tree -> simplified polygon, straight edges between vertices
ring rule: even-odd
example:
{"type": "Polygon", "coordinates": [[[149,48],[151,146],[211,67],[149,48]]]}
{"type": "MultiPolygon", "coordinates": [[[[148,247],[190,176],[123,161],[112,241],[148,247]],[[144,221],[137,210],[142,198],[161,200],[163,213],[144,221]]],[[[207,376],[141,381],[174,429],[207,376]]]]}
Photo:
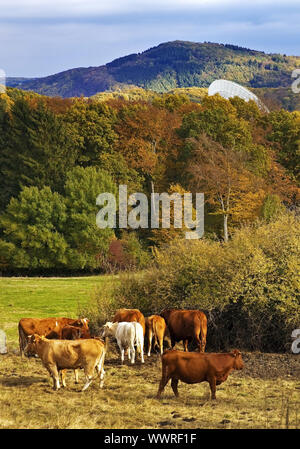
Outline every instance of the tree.
{"type": "Polygon", "coordinates": [[[300,115],[299,110],[291,113],[282,109],[281,110],[272,112],[266,116],[264,121],[267,132],[267,139],[273,144],[278,156],[278,162],[289,171],[299,183],[300,181],[300,115]]]}
{"type": "Polygon", "coordinates": [[[95,167],[76,167],[67,173],[67,179],[65,185],[65,197],[68,219],[65,230],[65,234],[68,245],[68,266],[73,269],[100,269],[108,250],[110,241],[114,236],[114,230],[110,228],[100,229],[96,224],[96,215],[99,209],[96,203],[97,196],[101,193],[108,192],[117,195],[117,187],[109,175],[105,172],[95,167]]]}
{"type": "Polygon", "coordinates": [[[190,175],[190,187],[198,192],[204,192],[206,199],[215,209],[214,214],[223,215],[223,235],[226,243],[229,237],[228,224],[229,217],[234,221],[251,220],[258,215],[265,193],[263,187],[263,181],[257,177],[245,168],[246,157],[244,153],[231,149],[227,149],[204,134],[197,139],[192,140],[194,148],[193,153],[188,166],[188,172],[190,175]]]}
{"type": "Polygon", "coordinates": [[[80,138],[73,126],[63,122],[61,118],[45,107],[44,101],[34,98],[33,100],[21,97],[14,102],[8,114],[1,119],[6,128],[4,146],[0,141],[1,151],[1,171],[3,176],[4,188],[3,205],[6,205],[10,197],[18,195],[23,186],[36,186],[40,189],[47,185],[54,191],[62,192],[66,173],[68,169],[75,165],[80,144],[80,138]]]}
{"type": "Polygon", "coordinates": [[[73,125],[77,129],[77,133],[81,136],[81,149],[78,155],[77,164],[83,166],[99,166],[99,157],[104,153],[110,153],[117,136],[113,128],[116,120],[115,113],[112,108],[105,104],[95,101],[88,102],[78,98],[63,116],[65,122],[73,125]]]}
{"type": "Polygon", "coordinates": [[[11,198],[6,210],[0,217],[0,225],[3,231],[3,238],[0,243],[2,258],[1,262],[3,267],[7,267],[17,269],[39,270],[65,267],[67,262],[67,243],[63,234],[64,229],[67,219],[65,202],[63,197],[55,192],[53,193],[49,187],[43,187],[41,190],[36,187],[25,187],[20,193],[18,198],[11,198]]]}

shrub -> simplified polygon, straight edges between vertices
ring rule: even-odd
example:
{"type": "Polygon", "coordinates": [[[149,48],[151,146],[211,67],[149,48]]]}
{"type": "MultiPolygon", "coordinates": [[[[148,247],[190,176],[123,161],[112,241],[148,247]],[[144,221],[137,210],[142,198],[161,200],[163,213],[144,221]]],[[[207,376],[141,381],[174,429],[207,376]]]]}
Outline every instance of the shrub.
{"type": "MultiPolygon", "coordinates": [[[[120,276],[120,282],[111,292],[110,299],[111,315],[117,307],[128,307],[139,308],[145,315],[158,312],[165,307],[186,308],[195,308],[204,310],[208,317],[208,350],[226,350],[235,346],[241,349],[271,351],[279,352],[290,349],[292,330],[299,327],[300,307],[299,293],[300,289],[300,256],[300,221],[294,215],[284,215],[269,223],[261,223],[240,229],[227,244],[203,240],[195,241],[181,240],[156,253],[155,263],[142,273],[120,276]]],[[[101,303],[102,299],[100,294],[97,301],[101,303]]]]}

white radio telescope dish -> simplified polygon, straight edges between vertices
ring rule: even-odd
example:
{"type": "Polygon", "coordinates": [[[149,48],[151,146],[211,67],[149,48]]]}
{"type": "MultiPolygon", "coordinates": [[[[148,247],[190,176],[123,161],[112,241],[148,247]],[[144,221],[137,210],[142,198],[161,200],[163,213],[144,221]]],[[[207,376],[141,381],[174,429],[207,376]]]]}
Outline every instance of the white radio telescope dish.
{"type": "Polygon", "coordinates": [[[211,83],[208,89],[208,95],[211,96],[217,94],[217,93],[224,98],[228,99],[236,96],[246,101],[253,100],[257,104],[259,108],[265,112],[269,112],[268,108],[267,108],[257,96],[244,87],[234,82],[225,80],[216,80],[212,83],[211,83]]]}

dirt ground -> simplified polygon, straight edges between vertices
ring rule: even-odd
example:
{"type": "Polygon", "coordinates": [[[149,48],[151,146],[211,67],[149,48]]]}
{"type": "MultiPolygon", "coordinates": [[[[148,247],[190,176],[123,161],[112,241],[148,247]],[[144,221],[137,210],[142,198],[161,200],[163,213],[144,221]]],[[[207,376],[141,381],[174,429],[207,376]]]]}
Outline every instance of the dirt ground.
{"type": "Polygon", "coordinates": [[[287,353],[283,354],[273,353],[267,353],[253,352],[251,353],[242,353],[242,355],[244,362],[243,376],[249,376],[254,378],[269,379],[274,379],[279,377],[284,378],[295,378],[300,380],[300,354],[291,354],[287,353]]]}

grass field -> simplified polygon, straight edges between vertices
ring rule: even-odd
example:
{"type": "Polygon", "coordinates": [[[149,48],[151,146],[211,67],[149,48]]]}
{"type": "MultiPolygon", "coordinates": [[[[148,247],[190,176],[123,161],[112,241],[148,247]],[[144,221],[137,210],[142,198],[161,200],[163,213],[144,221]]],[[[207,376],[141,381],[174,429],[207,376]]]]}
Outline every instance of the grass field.
{"type": "Polygon", "coordinates": [[[8,344],[10,348],[18,346],[18,335],[17,324],[21,317],[34,317],[41,318],[55,316],[77,317],[79,309],[85,305],[89,300],[93,289],[101,287],[112,276],[91,276],[89,277],[59,278],[27,278],[18,277],[6,278],[0,278],[0,326],[7,334],[8,344]]]}
{"type": "Polygon", "coordinates": [[[94,428],[117,429],[150,428],[156,429],[231,428],[300,428],[300,357],[292,354],[280,354],[242,353],[246,368],[240,372],[233,372],[225,383],[217,387],[217,401],[211,401],[208,383],[190,385],[179,383],[179,398],[175,398],[169,384],[166,388],[161,400],[155,399],[161,374],[160,357],[154,354],[142,365],[138,359],[134,366],[120,365],[118,352],[114,343],[110,343],[105,362],[106,377],[103,389],[99,389],[98,381],[94,381],[87,391],[81,392],[84,380],[83,372],[80,376],[80,385],[75,385],[72,371],[68,372],[67,387],[56,392],[52,388],[52,381],[38,358],[21,359],[16,350],[18,346],[17,323],[22,316],[77,316],[78,309],[88,302],[92,289],[112,279],[108,277],[85,277],[81,278],[0,278],[0,327],[8,333],[9,353],[0,357],[0,428],[20,429],[90,429],[94,428]]]}

